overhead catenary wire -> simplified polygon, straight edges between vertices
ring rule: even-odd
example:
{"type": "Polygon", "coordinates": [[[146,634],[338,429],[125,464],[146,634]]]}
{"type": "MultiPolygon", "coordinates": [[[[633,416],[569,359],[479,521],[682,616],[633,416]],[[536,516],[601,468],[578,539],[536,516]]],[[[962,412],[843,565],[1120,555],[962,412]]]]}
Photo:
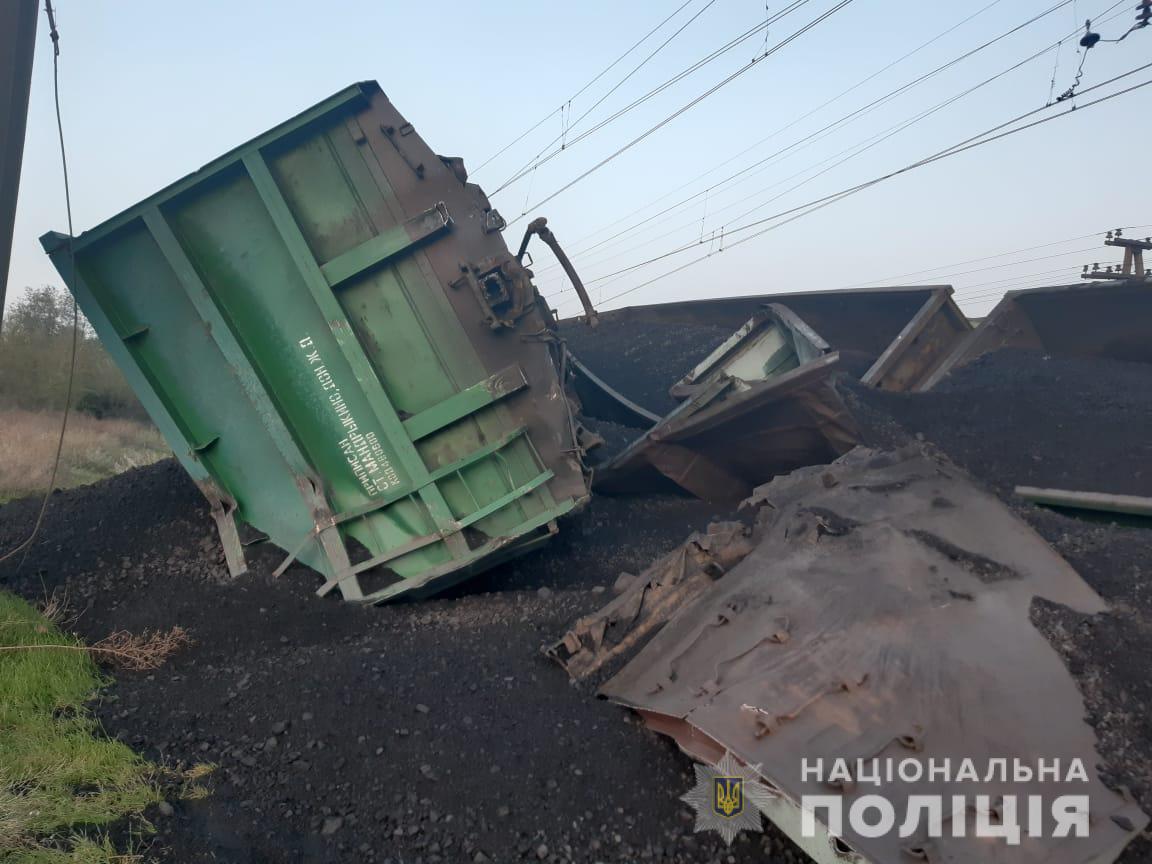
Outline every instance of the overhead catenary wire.
{"type": "Polygon", "coordinates": [[[517,219],[522,218],[529,210],[546,204],[585,179],[720,90],[762,62],[842,9],[851,4],[855,0],[840,0],[835,5],[754,59],[655,124],[567,183],[526,209],[517,219]]]}
{"type": "MultiPolygon", "coordinates": [[[[1087,284],[1087,280],[1076,278],[1080,274],[1071,274],[1065,279],[1061,280],[1055,277],[1041,273],[1019,276],[1019,281],[1014,281],[1010,284],[973,294],[961,294],[957,292],[956,299],[959,304],[983,303],[991,300],[996,302],[1008,293],[1032,288],[1051,287],[1054,282],[1061,285],[1074,284],[1087,284]]],[[[1060,272],[1068,272],[1064,267],[1060,272]]]]}
{"type": "MultiPolygon", "coordinates": [[[[38,537],[55,484],[60,465],[73,395],[80,328],[78,307],[73,297],[72,310],[72,335],[63,413],[48,483],[31,530],[26,539],[0,556],[0,563],[23,551],[20,565],[26,560],[28,551],[38,537]]],[[[45,11],[49,24],[49,33],[53,48],[53,84],[54,106],[62,168],[66,214],[68,229],[68,252],[71,272],[75,271],[73,243],[74,234],[67,158],[60,103],[59,78],[59,35],[51,0],[45,0],[45,11]]]]}
{"type": "MultiPolygon", "coordinates": [[[[1066,239],[1006,251],[994,254],[902,273],[842,286],[846,289],[871,285],[882,282],[887,283],[900,279],[934,272],[940,270],[949,270],[954,267],[966,265],[1050,247],[1092,238],[1102,236],[1108,228],[1066,239]]],[[[1122,226],[1122,230],[1141,230],[1152,225],[1136,225],[1134,226],[1122,226]]]]}
{"type": "MultiPolygon", "coordinates": [[[[649,98],[661,89],[670,86],[669,82],[626,108],[620,111],[569,141],[566,134],[581,123],[602,104],[701,16],[716,0],[709,1],[703,6],[610,89],[599,98],[574,121],[566,125],[561,135],[554,137],[535,155],[492,193],[494,195],[535,170],[562,152],[567,150],[601,128],[649,98]],[[552,151],[548,150],[559,142],[560,146],[552,151]]],[[[709,56],[690,71],[719,56],[721,52],[709,56]]],[[[682,71],[681,76],[690,73],[682,71]]]]}
{"type": "MultiPolygon", "coordinates": [[[[881,133],[842,151],[781,181],[786,182],[832,160],[837,160],[819,171],[768,199],[745,210],[733,217],[733,221],[746,217],[775,201],[806,185],[831,170],[858,156],[887,139],[953,103],[959,99],[1012,70],[1019,67],[1024,61],[1013,66],[960,93],[881,133]]],[[[698,242],[686,244],[657,256],[586,281],[588,285],[612,279],[697,246],[698,242]]],[[[765,189],[730,204],[727,209],[756,197],[765,189]]],[[[720,229],[723,235],[738,232],[741,228],[724,228],[720,229]]],[[[677,228],[663,236],[677,233],[681,229],[677,228]]],[[[1045,52],[1040,52],[1027,59],[1034,59],[1045,52]]]]}
{"type": "MultiPolygon", "coordinates": [[[[888,180],[933,163],[1069,115],[1109,101],[1152,84],[1150,79],[1095,99],[1076,108],[1071,108],[1005,131],[1000,131],[1051,107],[1047,105],[1031,110],[915,162],[875,178],[753,222],[731,229],[727,234],[735,234],[765,225],[761,230],[693,259],[630,288],[607,297],[602,302],[606,303],[635,292],[722,252],[743,244],[816,211],[888,180]],[[790,217],[772,225],[766,224],[786,217],[790,217]]],[[[1085,91],[1087,93],[1152,67],[1151,62],[1120,74],[1085,91]]],[[[692,244],[650,260],[652,262],[665,258],[677,251],[687,251],[698,244],[692,244]]]]}
{"type": "MultiPolygon", "coordinates": [[[[995,44],[1052,14],[1059,9],[1068,5],[1072,0],[1061,1],[998,35],[901,85],[845,115],[804,136],[796,141],[772,153],[710,185],[704,192],[709,192],[780,158],[799,147],[812,143],[827,136],[839,128],[863,116],[878,107],[995,44]]],[[[594,249],[608,244],[622,236],[656,220],[660,217],[687,204],[700,197],[702,193],[695,193],[634,224],[615,233],[591,246],[578,251],[585,253],[594,249]]],[[[758,144],[771,138],[798,122],[793,121],[760,141],[758,144]]],[[[1104,15],[1121,5],[1126,0],[1119,0],[1099,14],[1104,15]]],[[[1058,42],[1021,62],[1027,62],[1057,46],[1058,42]]],[[[907,57],[941,37],[937,36],[922,45],[907,57]]],[[[1000,74],[1006,74],[1017,66],[1013,66],[1000,74]]],[[[850,88],[839,95],[841,96],[855,88],[850,88]]],[[[1077,33],[1078,28],[1069,35],[1077,33]]],[[[828,101],[835,101],[839,96],[828,101]]]]}
{"type": "Polygon", "coordinates": [[[611,63],[565,100],[556,108],[484,160],[481,164],[471,171],[475,174],[524,139],[562,111],[609,72],[695,0],[686,0],[680,6],[642,37],[611,63]]]}
{"type": "MultiPolygon", "coordinates": [[[[729,210],[738,205],[756,198],[770,189],[831,162],[833,162],[795,185],[732,217],[733,222],[802,187],[846,162],[859,156],[876,146],[958,101],[1052,50],[1059,43],[1054,43],[1028,57],[893,126],[854,144],[802,170],[717,209],[712,215],[729,210]]],[[[661,239],[675,234],[687,227],[687,223],[636,246],[605,259],[599,263],[604,263],[661,239]]],[[[586,281],[590,285],[636,269],[637,265],[633,265],[586,281]]]]}
{"type": "MultiPolygon", "coordinates": [[[[583,242],[642,212],[649,207],[687,188],[705,177],[745,155],[776,136],[845,96],[964,25],[1003,0],[993,0],[985,6],[933,37],[827,100],[735,154],[647,204],[635,209],[602,227],[578,239],[572,247],[578,251],[589,251],[610,241],[624,232],[619,232],[606,240],[588,247],[580,246],[583,242]]],[[[743,169],[734,175],[729,175],[724,179],[638,223],[634,227],[641,225],[682,205],[705,195],[747,170],[743,169]]]]}
{"type": "MultiPolygon", "coordinates": [[[[890,173],[858,185],[794,207],[749,223],[725,229],[725,236],[736,234],[806,209],[810,207],[817,209],[899,175],[955,154],[1023,130],[1074,111],[1075,107],[1003,134],[995,134],[1004,128],[1052,107],[1045,105],[1013,118],[937,153],[890,173]],[[986,141],[979,141],[987,136],[992,136],[986,141]]],[[[624,274],[699,246],[700,242],[692,242],[653,257],[618,272],[624,274]]],[[[1151,63],[1128,71],[1083,91],[1087,93],[1152,67],[1151,63]]],[[[1129,91],[1125,90],[1088,104],[1094,104],[1129,91]]]]}
{"type": "MultiPolygon", "coordinates": [[[[818,200],[818,203],[847,196],[923,166],[1028,129],[1067,115],[1079,109],[1073,107],[1053,115],[1033,121],[1022,126],[1001,132],[1007,127],[1047,109],[1052,106],[1045,105],[1008,120],[937,153],[890,173],[818,200]]],[[[1151,62],[1113,77],[1084,91],[1086,93],[1146,70],[1152,67],[1151,62]]],[[[1096,99],[1082,107],[1098,104],[1147,86],[1152,79],[1096,99]]],[[[732,229],[728,233],[738,233],[772,221],[778,217],[767,217],[732,229]]],[[[792,208],[777,216],[794,212],[797,208],[792,208]]]]}
{"type": "Polygon", "coordinates": [[[1072,85],[1056,98],[1055,102],[1060,102],[1075,98],[1083,75],[1085,61],[1091,49],[1098,43],[1120,43],[1143,24],[1134,24],[1118,38],[1112,39],[1103,39],[1098,33],[1091,31],[1092,21],[1088,19],[1084,25],[1084,35],[1079,41],[1079,45],[1084,49],[1080,54],[1080,58],[1072,85]]]}
{"type": "MultiPolygon", "coordinates": [[[[624,116],[700,69],[767,29],[772,24],[806,4],[811,0],[793,0],[789,4],[763,22],[745,31],[631,102],[578,135],[562,149],[547,150],[555,143],[556,138],[531,160],[516,171],[497,187],[491,194],[495,195],[517,182],[533,170],[624,116]]],[[[584,119],[588,112],[579,119],[584,119]]]]}
{"type": "MultiPolygon", "coordinates": [[[[956,277],[976,273],[1002,269],[1075,254],[1085,254],[1097,251],[1097,247],[1090,247],[1082,249],[1077,249],[1029,258],[961,271],[947,273],[936,276],[927,277],[938,280],[949,280],[956,277]]],[[[892,280],[873,280],[868,283],[860,283],[849,286],[841,286],[840,290],[874,284],[878,282],[889,282],[892,280]]],[[[1099,232],[1090,236],[1098,236],[1099,232]]]]}
{"type": "MultiPolygon", "coordinates": [[[[559,138],[555,138],[530,160],[514,172],[490,194],[494,195],[521,179],[533,170],[556,156],[561,152],[588,137],[658,95],[662,92],[730,51],[767,28],[771,24],[808,2],[810,0],[793,0],[790,4],[769,19],[745,31],[639,97],[583,132],[564,147],[549,151],[559,138]]],[[[576,121],[581,121],[605,100],[602,98],[576,121]]],[[[670,39],[682,32],[683,26],[670,39]]]]}

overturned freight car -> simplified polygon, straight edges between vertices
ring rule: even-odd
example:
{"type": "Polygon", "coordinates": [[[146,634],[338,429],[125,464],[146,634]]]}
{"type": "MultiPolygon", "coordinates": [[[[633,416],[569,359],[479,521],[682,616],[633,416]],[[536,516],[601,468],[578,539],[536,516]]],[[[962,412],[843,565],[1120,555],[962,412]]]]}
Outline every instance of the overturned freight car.
{"type": "Polygon", "coordinates": [[[324,575],[323,594],[337,587],[346,599],[377,601],[404,594],[430,592],[548,539],[559,517],[581,505],[589,496],[570,407],[556,372],[550,314],[499,233],[505,224],[478,186],[469,183],[461,159],[436,156],[373,81],[353,85],[76,238],[50,232],[41,241],[81,307],[180,460],[210,501],[232,573],[244,572],[243,546],[252,528],[289,553],[282,568],[297,559],[324,575]]]}
{"type": "Polygon", "coordinates": [[[971,325],[955,303],[949,286],[920,286],[745,296],[633,307],[603,313],[597,331],[566,330],[575,389],[587,415],[637,429],[630,443],[597,468],[596,490],[626,494],[676,486],[706,500],[735,502],[749,495],[755,485],[798,467],[829,462],[858,443],[855,423],[832,378],[842,372],[869,387],[895,391],[921,391],[950,352],[971,333],[971,325]]]}

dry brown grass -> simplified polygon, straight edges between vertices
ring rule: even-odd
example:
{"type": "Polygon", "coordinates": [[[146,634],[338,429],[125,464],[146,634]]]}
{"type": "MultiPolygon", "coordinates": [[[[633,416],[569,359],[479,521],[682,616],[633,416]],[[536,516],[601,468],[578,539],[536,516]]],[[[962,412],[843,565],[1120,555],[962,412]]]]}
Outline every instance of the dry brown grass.
{"type": "Polygon", "coordinates": [[[117,631],[91,645],[75,644],[40,644],[0,645],[0,652],[24,652],[37,650],[86,652],[96,660],[106,662],[111,665],[134,671],[150,671],[160,668],[172,655],[193,643],[190,637],[182,627],[177,626],[165,631],[145,631],[139,634],[133,634],[127,631],[117,631]]]}
{"type": "MultiPolygon", "coordinates": [[[[166,457],[170,452],[158,431],[148,424],[126,419],[98,419],[84,413],[72,412],[69,417],[60,467],[55,485],[59,489],[87,484],[166,457]]],[[[0,409],[0,501],[44,493],[49,480],[62,417],[61,412],[37,412],[18,409],[0,409]]]]}

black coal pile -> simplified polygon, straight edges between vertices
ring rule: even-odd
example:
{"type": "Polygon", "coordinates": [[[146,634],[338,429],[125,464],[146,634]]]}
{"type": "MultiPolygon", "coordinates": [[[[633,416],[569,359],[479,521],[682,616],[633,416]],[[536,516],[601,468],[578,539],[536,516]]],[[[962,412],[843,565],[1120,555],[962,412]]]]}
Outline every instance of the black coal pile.
{"type": "MultiPolygon", "coordinates": [[[[578,617],[604,604],[620,571],[636,572],[713,519],[731,517],[702,502],[677,497],[597,498],[540,551],[486,573],[431,601],[365,609],[313,596],[317,577],[296,565],[278,580],[270,575],[284,553],[253,546],[250,575],[229,580],[203,499],[177,465],[166,462],[53,496],[40,539],[18,572],[15,559],[0,566],[1,583],[35,600],[57,587],[67,591],[81,636],[95,640],[116,629],[188,628],[197,643],[150,676],[119,672],[100,709],[105,728],[151,758],[175,764],[216,763],[212,796],[198,802],[174,801],[174,815],[154,814],[158,831],[151,854],[163,861],[183,862],[732,861],[804,861],[775,831],[739,840],[729,853],[713,835],[696,835],[688,808],[677,799],[692,785],[692,765],[670,744],[591,695],[595,680],[576,688],[539,653],[578,617]]],[[[932,394],[892,394],[867,390],[846,377],[839,383],[869,443],[883,446],[917,439],[940,449],[1012,504],[1113,606],[1112,612],[1089,618],[1049,604],[1035,604],[1034,618],[1066,660],[1085,695],[1110,780],[1127,788],[1152,813],[1152,687],[1146,667],[1152,652],[1152,528],[1135,520],[1088,518],[1045,510],[1014,499],[1016,483],[1152,495],[1152,366],[1000,351],[954,374],[932,394]]],[[[627,395],[657,412],[672,407],[666,389],[731,331],[679,327],[651,333],[601,328],[573,349],[627,395]]],[[[9,547],[27,535],[36,501],[0,506],[0,544],[9,547]]],[[[1124,862],[1152,860],[1150,844],[1141,840],[1125,851],[1124,862]]]]}
{"type": "MultiPolygon", "coordinates": [[[[1102,359],[1060,356],[1010,349],[989,354],[952,373],[930,393],[904,394],[873,391],[846,380],[839,385],[853,407],[868,442],[882,446],[919,439],[935,446],[990,487],[1060,553],[1113,608],[1099,616],[1082,616],[1055,604],[1036,602],[1032,609],[1035,622],[1063,656],[1086,698],[1089,722],[1097,729],[1108,780],[1117,788],[1126,787],[1147,812],[1152,812],[1152,682],[1147,673],[1147,658],[1152,657],[1152,520],[1106,514],[1059,512],[1026,503],[1012,493],[1017,485],[1152,496],[1152,365],[1102,359]]],[[[1152,861],[1152,843],[1142,839],[1128,847],[1121,862],[1152,861]]]]}
{"type": "Polygon", "coordinates": [[[736,328],[723,325],[652,321],[640,326],[631,317],[605,317],[595,329],[573,323],[564,327],[562,334],[575,355],[593,371],[626,397],[659,416],[665,414],[680,404],[668,394],[668,389],[733,333],[736,328]]]}
{"type": "MultiPolygon", "coordinates": [[[[591,686],[576,689],[539,650],[576,618],[603,604],[621,570],[637,572],[718,515],[712,506],[686,498],[596,499],[540,551],[479,576],[438,599],[369,609],[315,596],[316,574],[295,566],[278,580],[270,575],[284,554],[270,547],[249,547],[251,573],[230,581],[203,498],[178,465],[168,461],[53,496],[39,540],[19,571],[14,558],[0,567],[0,583],[34,601],[59,588],[77,615],[75,630],[90,642],[117,630],[188,629],[195,643],[154,674],[117,672],[98,709],[105,729],[149,758],[171,765],[214,764],[210,797],[190,802],[172,796],[173,811],[149,813],[158,830],[147,852],[152,859],[175,862],[332,862],[660,861],[707,862],[731,860],[718,837],[694,834],[691,812],[679,798],[694,782],[690,760],[617,709],[592,697],[591,686]]],[[[39,502],[22,501],[0,506],[0,543],[5,549],[26,537],[39,502]]],[[[737,862],[764,862],[790,846],[774,832],[739,842],[730,853],[737,862]]]]}
{"type": "Polygon", "coordinates": [[[862,405],[879,419],[871,425],[873,437],[883,438],[884,417],[938,445],[963,466],[1001,492],[1022,485],[1152,496],[1152,365],[1104,359],[1048,355],[1019,349],[1007,349],[983,356],[950,374],[929,393],[910,395],[852,388],[862,405]]]}

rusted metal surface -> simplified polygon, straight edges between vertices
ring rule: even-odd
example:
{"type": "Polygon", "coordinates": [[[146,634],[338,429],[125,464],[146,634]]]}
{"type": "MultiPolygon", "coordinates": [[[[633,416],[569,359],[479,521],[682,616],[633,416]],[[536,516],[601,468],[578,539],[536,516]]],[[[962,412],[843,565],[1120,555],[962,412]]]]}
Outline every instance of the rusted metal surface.
{"type": "MultiPolygon", "coordinates": [[[[1079,862],[1112,860],[1149,820],[1137,807],[1100,782],[1094,733],[1084,720],[1084,703],[1060,656],[1030,622],[1029,610],[1036,596],[1090,615],[1107,607],[1066,562],[996,499],[976,487],[955,466],[912,449],[887,454],[858,448],[830,465],[806,468],[757,489],[751,502],[760,506],[753,549],[740,563],[698,592],[684,592],[683,606],[600,693],[631,708],[698,758],[713,759],[723,747],[757,770],[780,798],[772,818],[817,860],[965,862],[1079,862]],[[979,765],[1000,757],[1036,767],[1039,759],[1082,760],[1089,777],[1074,790],[1090,798],[1088,837],[1022,836],[1018,846],[973,836],[928,837],[923,819],[912,836],[860,836],[848,825],[841,839],[799,837],[798,803],[804,795],[837,795],[845,808],[865,794],[882,794],[903,814],[911,795],[1017,796],[1040,795],[1048,802],[1069,788],[1050,779],[978,778],[978,782],[925,776],[913,782],[828,784],[802,775],[802,760],[870,759],[975,761],[979,765]]],[[[627,631],[613,635],[617,645],[628,641],[627,631]]]]}
{"type": "Polygon", "coordinates": [[[976,329],[959,341],[925,380],[920,389],[932,388],[951,370],[966,365],[982,355],[1007,347],[1034,349],[1056,354],[1105,357],[1136,362],[1152,362],[1152,283],[1141,279],[1046,287],[1008,292],[976,329]]]}
{"type": "Polygon", "coordinates": [[[589,487],[561,369],[564,354],[552,314],[499,233],[504,224],[458,158],[435,155],[374,81],[350,86],[75,238],[48,233],[41,240],[101,339],[184,466],[211,502],[233,573],[243,567],[236,522],[257,529],[289,554],[277,572],[298,561],[319,572],[322,594],[338,589],[345,599],[373,602],[431,593],[544,541],[556,531],[556,519],[586,503],[589,487]]]}
{"type": "MultiPolygon", "coordinates": [[[[851,375],[869,386],[893,390],[919,390],[972,327],[953,301],[947,285],[855,291],[818,292],[686,302],[605,312],[604,321],[647,330],[691,325],[716,327],[731,324],[737,314],[748,313],[733,334],[668,389],[682,403],[609,462],[596,476],[596,488],[609,493],[643,492],[659,488],[667,479],[696,496],[720,502],[743,499],[756,484],[784,471],[831,460],[858,443],[853,420],[830,382],[834,371],[851,375]],[[790,356],[772,357],[772,345],[779,347],[780,333],[791,345],[790,356]]],[[[577,344],[606,365],[608,358],[596,356],[595,336],[577,338],[577,344]]]]}
{"type": "Polygon", "coordinates": [[[935,289],[920,309],[861,378],[862,383],[885,390],[904,391],[916,391],[924,389],[926,383],[943,363],[956,345],[972,331],[972,325],[955,303],[949,289],[935,289]]]}
{"type": "MultiPolygon", "coordinates": [[[[650,480],[643,476],[653,470],[700,498],[719,502],[734,501],[746,496],[756,483],[798,467],[831,460],[857,443],[857,430],[829,379],[840,359],[835,353],[703,407],[690,400],[618,455],[596,479],[596,488],[606,491],[634,492],[648,487],[650,480]]],[[[719,395],[711,390],[704,397],[719,395]]]]}
{"type": "Polygon", "coordinates": [[[532,235],[538,236],[550,248],[568,277],[583,307],[585,314],[584,322],[593,327],[598,323],[598,315],[594,307],[582,281],[571,262],[552,232],[547,226],[546,217],[539,217],[529,222],[516,257],[517,262],[522,262],[532,235]]]}
{"type": "Polygon", "coordinates": [[[753,548],[745,524],[737,522],[712,523],[704,534],[695,533],[683,544],[638,575],[621,574],[618,596],[600,611],[580,619],[562,639],[548,648],[547,653],[561,664],[574,679],[581,679],[599,670],[612,660],[635,651],[676,612],[710,587],[712,582],[745,557],[753,548]]]}
{"type": "Polygon", "coordinates": [[[799,466],[827,461],[851,448],[858,441],[852,420],[829,380],[840,360],[823,339],[787,308],[770,303],[674,387],[686,400],[614,458],[597,478],[597,488],[607,491],[638,491],[653,485],[653,470],[703,500],[736,501],[746,497],[757,483],[799,466]]]}

